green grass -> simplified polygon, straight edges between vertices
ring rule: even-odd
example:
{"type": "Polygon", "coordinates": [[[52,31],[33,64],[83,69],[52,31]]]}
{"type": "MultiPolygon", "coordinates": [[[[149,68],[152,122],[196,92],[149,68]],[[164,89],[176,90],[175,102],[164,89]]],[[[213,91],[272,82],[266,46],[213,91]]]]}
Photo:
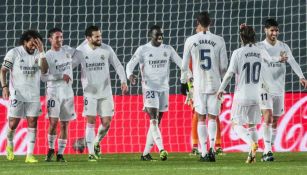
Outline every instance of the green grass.
{"type": "MultiPolygon", "coordinates": [[[[275,153],[274,155],[277,160],[278,161],[266,163],[260,162],[260,157],[261,153],[258,153],[257,162],[254,164],[245,164],[247,153],[229,153],[225,155],[217,157],[217,162],[213,163],[209,162],[198,162],[198,157],[188,155],[188,153],[170,153],[167,161],[162,161],[158,160],[154,162],[148,162],[140,161],[140,154],[111,154],[103,155],[103,158],[97,162],[87,162],[87,155],[66,155],[67,163],[49,162],[44,162],[44,156],[37,156],[40,162],[36,164],[24,164],[25,156],[16,156],[14,161],[7,161],[5,156],[0,156],[0,175],[42,175],[40,174],[57,175],[63,174],[66,175],[120,175],[125,175],[129,174],[134,175],[145,175],[149,174],[160,175],[185,175],[189,174],[196,175],[203,175],[224,174],[231,175],[235,174],[246,175],[254,175],[252,174],[263,175],[268,174],[273,175],[292,174],[290,175],[307,174],[307,152],[301,152],[299,153],[275,153]]],[[[153,154],[153,158],[158,158],[158,154],[153,154]]]]}

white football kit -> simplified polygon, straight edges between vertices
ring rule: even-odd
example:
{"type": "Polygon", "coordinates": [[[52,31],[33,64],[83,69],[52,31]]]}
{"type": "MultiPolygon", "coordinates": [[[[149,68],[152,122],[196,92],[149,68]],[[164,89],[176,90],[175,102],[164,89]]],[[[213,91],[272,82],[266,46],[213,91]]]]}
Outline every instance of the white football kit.
{"type": "Polygon", "coordinates": [[[108,45],[102,43],[100,47],[93,49],[89,46],[88,42],[84,42],[76,48],[81,51],[85,57],[84,62],[81,63],[82,67],[81,80],[83,88],[84,98],[84,108],[83,115],[88,116],[95,116],[99,115],[101,117],[110,116],[114,116],[114,104],[112,94],[110,75],[109,65],[111,64],[113,66],[121,81],[122,84],[127,82],[124,68],[121,64],[118,58],[112,48],[108,45]]]}
{"type": "Polygon", "coordinates": [[[207,114],[211,114],[216,116],[219,114],[220,106],[220,102],[217,98],[215,94],[220,86],[222,79],[227,69],[228,62],[225,42],[223,38],[212,33],[208,31],[204,32],[200,32],[192,36],[188,37],[185,43],[183,56],[182,75],[185,77],[182,79],[186,79],[188,68],[190,58],[192,57],[192,61],[193,77],[194,78],[193,85],[194,89],[193,96],[194,107],[196,112],[203,115],[207,114]]]}
{"type": "Polygon", "coordinates": [[[146,44],[139,47],[138,48],[131,59],[128,63],[126,68],[126,72],[128,79],[132,75],[135,67],[138,63],[141,72],[142,78],[142,87],[143,93],[144,107],[157,108],[160,112],[164,112],[168,110],[169,85],[169,81],[170,65],[171,61],[175,63],[179,67],[181,67],[182,61],[180,57],[172,47],[168,45],[162,44],[158,47],[153,46],[150,42],[146,44]]]}
{"type": "MultiPolygon", "coordinates": [[[[273,109],[273,116],[279,116],[283,115],[284,111],[284,105],[285,83],[286,67],[286,63],[277,62],[267,62],[263,67],[268,70],[266,72],[263,76],[262,80],[261,99],[261,104],[260,102],[261,109],[273,109]]],[[[274,46],[269,43],[265,40],[256,44],[261,48],[266,50],[271,57],[280,57],[281,53],[285,52],[288,57],[287,61],[290,65],[299,78],[305,78],[300,67],[297,62],[296,62],[288,45],[278,40],[274,46]]]]}
{"type": "Polygon", "coordinates": [[[84,59],[82,53],[75,49],[68,46],[62,46],[59,51],[50,50],[46,52],[46,57],[48,64],[49,69],[46,75],[42,75],[42,80],[47,82],[47,102],[48,116],[54,118],[58,118],[62,121],[69,121],[75,119],[76,117],[74,105],[74,95],[72,87],[73,79],[73,68],[84,59]],[[72,79],[68,83],[62,79],[64,74],[68,75],[72,79]]]}
{"type": "Polygon", "coordinates": [[[271,58],[265,50],[259,48],[254,45],[249,44],[234,51],[231,58],[229,67],[221,85],[218,92],[223,92],[227,85],[231,79],[232,74],[236,74],[236,85],[235,89],[233,102],[231,111],[232,121],[240,125],[245,124],[259,124],[261,117],[259,102],[260,104],[260,88],[261,84],[260,80],[262,75],[265,70],[262,66],[268,61],[274,62],[278,62],[278,58],[271,58]]]}
{"type": "Polygon", "coordinates": [[[38,64],[39,58],[39,54],[37,50],[32,54],[30,54],[24,49],[23,45],[12,49],[7,53],[4,59],[2,66],[5,68],[10,70],[9,90],[10,94],[10,105],[8,113],[8,117],[24,117],[28,116],[35,117],[39,116],[41,114],[40,93],[40,69],[38,64]]]}

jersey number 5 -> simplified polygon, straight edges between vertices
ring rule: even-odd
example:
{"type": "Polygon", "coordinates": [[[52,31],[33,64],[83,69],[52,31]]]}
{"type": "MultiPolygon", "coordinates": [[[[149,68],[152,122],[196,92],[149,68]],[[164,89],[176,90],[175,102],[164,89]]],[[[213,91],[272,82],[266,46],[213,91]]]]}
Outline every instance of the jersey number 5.
{"type": "Polygon", "coordinates": [[[259,81],[261,67],[261,63],[259,62],[257,62],[253,63],[252,67],[251,66],[250,62],[248,62],[243,65],[243,71],[246,70],[246,84],[249,84],[252,79],[253,84],[254,83],[258,83],[259,81]],[[252,68],[252,72],[251,73],[251,68],[252,68]]]}
{"type": "Polygon", "coordinates": [[[210,53],[210,49],[203,49],[201,50],[200,51],[200,55],[201,63],[200,65],[203,70],[210,70],[211,68],[211,63],[212,65],[211,60],[210,53]]]}

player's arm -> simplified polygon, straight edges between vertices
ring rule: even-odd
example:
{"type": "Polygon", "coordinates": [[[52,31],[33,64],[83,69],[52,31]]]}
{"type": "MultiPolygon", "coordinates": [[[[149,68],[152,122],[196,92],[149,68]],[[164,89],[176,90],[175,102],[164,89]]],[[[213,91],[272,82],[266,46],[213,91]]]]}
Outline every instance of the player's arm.
{"type": "Polygon", "coordinates": [[[39,51],[39,59],[38,64],[40,68],[42,74],[46,74],[48,70],[48,64],[46,58],[46,53],[45,55],[43,44],[41,40],[37,38],[36,40],[35,38],[33,43],[38,51],[39,51]]]}
{"type": "Polygon", "coordinates": [[[299,65],[294,58],[290,49],[287,45],[286,49],[287,54],[288,58],[288,61],[287,61],[290,65],[292,69],[296,74],[299,77],[301,85],[305,88],[307,88],[307,80],[305,78],[304,74],[303,74],[301,69],[299,65]]]}
{"type": "MultiPolygon", "coordinates": [[[[191,47],[192,47],[189,41],[189,38],[188,38],[185,43],[184,48],[182,64],[181,69],[181,92],[183,95],[187,95],[188,87],[187,81],[189,78],[189,72],[191,72],[190,70],[189,69],[189,64],[191,56],[191,47]]],[[[192,73],[191,73],[191,77],[192,77],[192,73]]]]}
{"type": "Polygon", "coordinates": [[[10,71],[13,67],[15,57],[14,53],[15,53],[13,49],[6,54],[4,61],[1,68],[1,74],[0,78],[2,90],[2,96],[4,99],[8,99],[9,97],[9,90],[7,82],[7,75],[8,71],[10,71]]]}
{"type": "Polygon", "coordinates": [[[115,53],[111,47],[109,47],[111,52],[111,54],[109,58],[109,61],[112,66],[113,66],[121,81],[121,86],[122,94],[126,94],[128,91],[127,81],[124,68],[120,62],[118,58],[115,53]]]}
{"type": "Polygon", "coordinates": [[[222,78],[223,78],[227,70],[228,64],[228,60],[227,56],[226,45],[224,40],[222,37],[222,49],[221,47],[219,58],[220,56],[220,67],[219,65],[220,70],[220,74],[222,78]]]}
{"type": "Polygon", "coordinates": [[[233,75],[233,74],[237,72],[237,67],[236,69],[237,65],[236,60],[237,59],[236,54],[237,54],[235,50],[234,53],[233,53],[231,58],[229,67],[226,73],[223,78],[223,80],[221,84],[217,93],[217,96],[219,100],[221,100],[223,95],[224,91],[229,83],[233,75]]]}
{"type": "Polygon", "coordinates": [[[140,62],[141,57],[141,53],[142,47],[139,47],[134,54],[128,63],[127,62],[126,69],[126,73],[127,77],[130,81],[132,85],[135,85],[136,83],[136,79],[137,79],[136,75],[133,74],[133,71],[138,63],[140,62]]]}
{"type": "Polygon", "coordinates": [[[79,50],[75,49],[73,49],[72,60],[72,69],[74,69],[84,62],[84,57],[83,53],[79,50]]]}

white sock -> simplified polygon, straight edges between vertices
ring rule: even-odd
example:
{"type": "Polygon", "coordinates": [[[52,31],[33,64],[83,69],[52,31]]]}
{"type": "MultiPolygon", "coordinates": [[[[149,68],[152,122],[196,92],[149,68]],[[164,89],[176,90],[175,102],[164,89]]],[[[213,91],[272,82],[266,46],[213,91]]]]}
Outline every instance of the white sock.
{"type": "Polygon", "coordinates": [[[36,128],[28,128],[27,137],[27,155],[32,155],[33,153],[34,148],[35,144],[36,136],[36,128]]]}
{"type": "Polygon", "coordinates": [[[101,123],[100,126],[99,125],[97,136],[95,138],[95,143],[100,143],[100,142],[104,137],[107,133],[109,129],[109,126],[108,128],[104,127],[101,123]]]}
{"type": "Polygon", "coordinates": [[[264,123],[263,126],[263,134],[264,148],[264,152],[265,154],[270,151],[272,151],[271,139],[272,137],[272,125],[270,124],[268,125],[264,123]]]}
{"type": "Polygon", "coordinates": [[[210,148],[213,148],[214,150],[216,139],[216,134],[217,128],[217,124],[215,119],[209,119],[208,122],[208,132],[209,138],[210,148]]]}
{"type": "Polygon", "coordinates": [[[233,128],[236,133],[245,143],[249,145],[250,148],[253,143],[253,141],[249,132],[246,128],[241,125],[239,125],[235,124],[233,127],[233,128]]]}
{"type": "Polygon", "coordinates": [[[258,143],[258,135],[256,127],[255,126],[253,127],[248,128],[248,130],[252,139],[254,143],[258,143]]]}
{"type": "Polygon", "coordinates": [[[7,145],[11,146],[12,148],[14,146],[13,141],[14,136],[15,134],[15,130],[10,130],[12,129],[8,128],[7,133],[7,145]]]}
{"type": "Polygon", "coordinates": [[[57,135],[52,135],[48,134],[48,143],[49,149],[55,149],[55,142],[57,135]]]}
{"type": "Polygon", "coordinates": [[[58,139],[58,153],[56,154],[63,154],[66,147],[67,141],[67,139],[58,139]]]}
{"type": "Polygon", "coordinates": [[[158,120],[156,119],[151,119],[150,122],[150,127],[151,133],[156,144],[159,150],[159,151],[164,150],[163,141],[162,143],[162,138],[160,130],[158,126],[158,120]]]}
{"type": "Polygon", "coordinates": [[[143,156],[144,156],[150,153],[151,150],[154,145],[154,140],[150,129],[148,129],[148,131],[146,139],[146,144],[143,152],[143,156]]]}
{"type": "Polygon", "coordinates": [[[197,131],[198,133],[199,141],[201,148],[202,157],[204,157],[207,153],[207,135],[208,137],[207,129],[206,125],[204,121],[198,121],[197,131]]]}
{"type": "Polygon", "coordinates": [[[276,128],[272,128],[272,134],[271,145],[274,145],[277,133],[277,129],[276,128]]]}
{"type": "Polygon", "coordinates": [[[94,147],[95,131],[95,124],[91,124],[87,123],[86,128],[86,141],[89,154],[94,154],[94,147]]]}

